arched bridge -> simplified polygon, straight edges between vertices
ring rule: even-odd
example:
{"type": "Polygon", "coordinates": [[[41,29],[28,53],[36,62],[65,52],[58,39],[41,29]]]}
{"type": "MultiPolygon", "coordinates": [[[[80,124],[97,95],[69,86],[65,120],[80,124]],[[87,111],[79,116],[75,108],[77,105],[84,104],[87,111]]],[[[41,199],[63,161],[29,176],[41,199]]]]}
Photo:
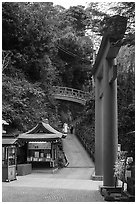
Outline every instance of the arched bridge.
{"type": "Polygon", "coordinates": [[[66,87],[53,86],[53,92],[52,92],[54,96],[54,98],[62,100],[66,100],[82,104],[83,105],[87,104],[86,103],[86,101],[88,101],[90,99],[94,99],[93,93],[85,92],[84,92],[80,90],[75,89],[66,87]]]}

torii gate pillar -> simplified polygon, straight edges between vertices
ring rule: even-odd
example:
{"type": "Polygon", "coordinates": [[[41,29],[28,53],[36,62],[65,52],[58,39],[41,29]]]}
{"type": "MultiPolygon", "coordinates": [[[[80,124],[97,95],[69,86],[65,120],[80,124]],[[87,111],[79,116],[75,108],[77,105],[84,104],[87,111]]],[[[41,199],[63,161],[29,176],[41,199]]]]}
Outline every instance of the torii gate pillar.
{"type": "MultiPolygon", "coordinates": [[[[121,45],[120,40],[123,38],[120,38],[124,36],[118,33],[116,36],[114,32],[110,33],[109,31],[103,38],[101,44],[92,72],[94,77],[95,83],[95,177],[99,178],[102,177],[103,179],[103,186],[114,186],[114,165],[116,160],[118,144],[118,129],[117,106],[117,67],[115,61],[117,55],[121,45]]],[[[125,29],[121,32],[125,32],[125,29]]]]}

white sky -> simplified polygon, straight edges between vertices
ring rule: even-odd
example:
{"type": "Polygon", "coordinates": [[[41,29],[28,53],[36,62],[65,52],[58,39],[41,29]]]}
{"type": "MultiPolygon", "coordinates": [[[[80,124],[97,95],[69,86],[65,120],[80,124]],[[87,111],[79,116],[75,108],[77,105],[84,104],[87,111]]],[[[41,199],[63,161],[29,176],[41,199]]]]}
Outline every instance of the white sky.
{"type": "MultiPolygon", "coordinates": [[[[88,0],[42,0],[39,2],[53,2],[55,6],[56,5],[60,5],[67,9],[71,6],[75,6],[80,5],[87,6],[89,3],[94,2],[110,3],[111,2],[135,2],[135,0],[109,0],[111,1],[107,0],[94,0],[96,1],[88,0]]],[[[29,1],[23,0],[20,2],[38,2],[38,0],[31,0],[29,1]]],[[[2,2],[18,2],[15,0],[10,1],[8,0],[2,0],[2,2]]]]}
{"type": "Polygon", "coordinates": [[[106,0],[107,1],[103,0],[105,1],[101,0],[94,0],[96,1],[88,0],[48,0],[54,3],[54,5],[59,5],[63,6],[63,7],[68,9],[70,6],[74,6],[79,5],[87,6],[89,3],[94,2],[111,3],[109,2],[132,2],[132,1],[134,2],[135,0],[110,0],[112,1],[106,0]]]}
{"type": "Polygon", "coordinates": [[[69,8],[71,6],[81,5],[86,6],[86,4],[92,2],[91,0],[52,0],[52,2],[56,5],[60,5],[64,7],[65,8],[69,8]]]}

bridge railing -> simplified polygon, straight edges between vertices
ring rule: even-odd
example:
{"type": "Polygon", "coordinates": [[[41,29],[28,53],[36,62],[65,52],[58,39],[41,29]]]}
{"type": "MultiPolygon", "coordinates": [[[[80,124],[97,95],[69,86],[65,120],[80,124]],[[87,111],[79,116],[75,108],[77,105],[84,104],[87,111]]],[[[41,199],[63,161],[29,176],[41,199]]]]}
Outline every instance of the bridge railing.
{"type": "Polygon", "coordinates": [[[94,98],[93,94],[92,94],[88,92],[84,92],[80,90],[75,89],[66,87],[54,86],[53,85],[53,90],[52,90],[54,95],[57,95],[75,98],[81,100],[87,101],[89,99],[94,98]]]}

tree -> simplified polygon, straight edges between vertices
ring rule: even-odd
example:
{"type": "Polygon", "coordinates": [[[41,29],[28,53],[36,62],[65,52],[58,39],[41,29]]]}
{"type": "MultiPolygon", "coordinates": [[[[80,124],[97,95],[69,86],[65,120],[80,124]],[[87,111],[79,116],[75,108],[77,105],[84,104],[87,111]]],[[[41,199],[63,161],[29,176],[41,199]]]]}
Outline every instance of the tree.
{"type": "Polygon", "coordinates": [[[135,50],[134,46],[127,47],[129,46],[127,45],[122,47],[119,53],[117,61],[118,61],[118,125],[119,141],[122,145],[122,149],[127,151],[128,149],[129,154],[133,155],[134,157],[135,141],[133,135],[128,135],[127,133],[135,130],[135,50]]]}
{"type": "Polygon", "coordinates": [[[102,34],[102,26],[106,25],[104,19],[108,19],[113,16],[116,15],[120,15],[124,17],[127,17],[128,21],[128,23],[125,36],[123,43],[123,45],[127,44],[130,45],[134,45],[135,41],[135,2],[103,2],[104,3],[100,2],[96,3],[90,3],[88,8],[87,6],[87,12],[88,12],[91,19],[91,22],[89,27],[87,28],[90,29],[91,29],[92,34],[94,37],[94,33],[98,35],[102,34]]]}
{"type": "MultiPolygon", "coordinates": [[[[11,3],[3,3],[3,50],[8,49],[13,53],[12,57],[12,61],[16,67],[22,69],[26,76],[34,82],[42,80],[44,75],[43,70],[46,70],[46,65],[47,63],[47,73],[49,68],[49,62],[50,60],[50,66],[53,71],[54,68],[54,75],[51,75],[51,77],[56,75],[55,67],[52,64],[50,57],[52,54],[54,47],[54,39],[56,36],[54,25],[56,24],[55,17],[57,12],[54,8],[52,3],[11,3]],[[9,47],[6,47],[5,43],[7,39],[11,39],[11,43],[8,43],[9,47]],[[49,60],[46,61],[45,60],[45,53],[47,53],[49,60]],[[11,34],[16,43],[12,44],[11,34]],[[12,28],[13,24],[16,32],[12,32],[12,28]],[[13,45],[16,44],[16,47],[13,45]],[[9,32],[6,31],[9,30],[9,32]],[[15,11],[14,9],[15,6],[15,11]]],[[[50,81],[54,81],[53,79],[50,81]]]]}
{"type": "Polygon", "coordinates": [[[3,53],[7,53],[6,55],[3,55],[3,82],[2,86],[3,90],[3,107],[3,118],[10,122],[11,125],[21,130],[26,130],[31,127],[42,117],[50,117],[50,122],[54,122],[54,126],[58,121],[55,112],[55,107],[52,106],[50,99],[50,88],[55,82],[59,80],[56,76],[58,73],[51,59],[55,52],[58,53],[54,47],[54,41],[56,37],[56,26],[54,27],[56,24],[55,15],[57,12],[54,8],[52,3],[34,3],[26,2],[28,3],[18,2],[19,3],[3,2],[3,31],[2,35],[3,35],[2,41],[3,53]],[[8,53],[10,53],[10,58],[8,58],[8,53]]]}
{"type": "Polygon", "coordinates": [[[18,3],[12,2],[14,3],[3,2],[2,5],[2,46],[3,50],[12,50],[17,48],[18,46],[18,23],[19,25],[18,19],[19,11],[19,7],[18,3]]]}
{"type": "Polygon", "coordinates": [[[80,36],[84,36],[85,34],[86,27],[87,27],[89,23],[89,19],[87,13],[85,11],[84,6],[72,6],[74,7],[70,7],[65,13],[67,21],[68,19],[69,21],[69,22],[72,27],[76,33],[76,34],[80,36]]]}
{"type": "Polygon", "coordinates": [[[64,63],[65,61],[64,66],[60,67],[59,68],[59,72],[63,82],[64,86],[68,86],[73,88],[82,89],[83,89],[84,84],[90,79],[90,74],[88,73],[93,59],[92,53],[93,49],[93,45],[92,41],[88,35],[86,35],[86,29],[89,21],[88,16],[83,6],[77,6],[75,7],[70,7],[70,9],[64,10],[63,10],[61,18],[60,25],[59,26],[64,29],[63,30],[57,42],[58,52],[60,58],[64,63]]]}
{"type": "Polygon", "coordinates": [[[117,14],[127,17],[128,21],[126,35],[125,34],[124,44],[123,42],[124,46],[126,44],[130,46],[135,45],[135,2],[121,2],[123,3],[118,3],[118,6],[116,7],[112,7],[112,10],[116,12],[116,14],[117,14]]]}

